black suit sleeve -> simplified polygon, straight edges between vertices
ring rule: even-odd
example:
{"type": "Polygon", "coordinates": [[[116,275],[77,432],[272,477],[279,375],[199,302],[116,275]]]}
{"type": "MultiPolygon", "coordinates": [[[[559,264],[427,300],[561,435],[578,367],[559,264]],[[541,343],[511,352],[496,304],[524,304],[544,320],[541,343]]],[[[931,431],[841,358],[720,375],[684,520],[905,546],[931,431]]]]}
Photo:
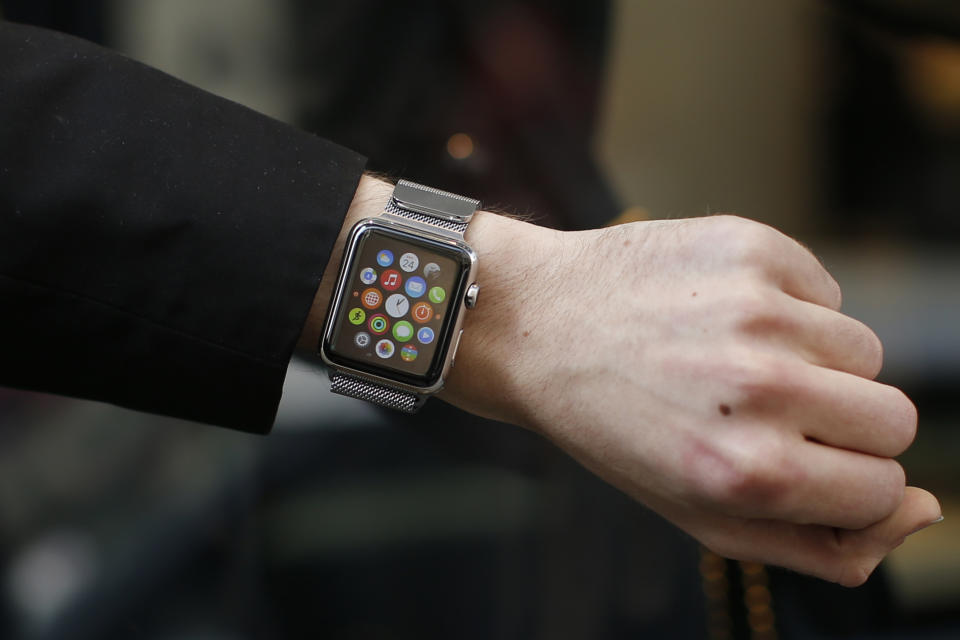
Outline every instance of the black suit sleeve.
{"type": "Polygon", "coordinates": [[[205,92],[95,45],[53,32],[0,21],[0,385],[106,401],[131,408],[262,433],[272,426],[287,366],[365,162],[359,155],[205,92]]]}

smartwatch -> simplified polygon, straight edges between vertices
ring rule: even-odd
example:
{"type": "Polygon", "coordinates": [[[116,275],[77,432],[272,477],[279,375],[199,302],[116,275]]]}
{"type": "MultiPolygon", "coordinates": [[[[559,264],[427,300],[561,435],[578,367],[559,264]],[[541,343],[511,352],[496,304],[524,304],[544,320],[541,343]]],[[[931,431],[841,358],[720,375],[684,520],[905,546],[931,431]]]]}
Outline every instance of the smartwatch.
{"type": "Polygon", "coordinates": [[[330,371],[331,391],[409,413],[415,413],[431,395],[440,390],[454,361],[466,311],[474,307],[478,297],[477,256],[464,239],[464,233],[480,201],[402,180],[396,186],[382,215],[361,220],[350,230],[319,348],[322,359],[330,371]]]}

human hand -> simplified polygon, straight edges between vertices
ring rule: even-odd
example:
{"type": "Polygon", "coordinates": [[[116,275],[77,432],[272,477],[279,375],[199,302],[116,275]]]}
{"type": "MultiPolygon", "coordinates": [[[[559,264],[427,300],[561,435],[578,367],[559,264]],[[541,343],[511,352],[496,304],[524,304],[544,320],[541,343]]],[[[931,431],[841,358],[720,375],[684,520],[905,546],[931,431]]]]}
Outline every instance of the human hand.
{"type": "Polygon", "coordinates": [[[631,224],[604,230],[562,233],[483,213],[473,223],[470,238],[480,256],[481,302],[468,316],[463,341],[443,397],[476,413],[526,426],[545,435],[596,474],[641,501],[722,556],[784,566],[853,587],[864,582],[882,558],[912,532],[936,521],[941,509],[932,494],[906,486],[903,468],[893,459],[911,443],[916,429],[916,410],[900,390],[873,381],[881,367],[882,345],[866,326],[839,313],[840,287],[805,248],[770,227],[731,216],[631,224]]]}

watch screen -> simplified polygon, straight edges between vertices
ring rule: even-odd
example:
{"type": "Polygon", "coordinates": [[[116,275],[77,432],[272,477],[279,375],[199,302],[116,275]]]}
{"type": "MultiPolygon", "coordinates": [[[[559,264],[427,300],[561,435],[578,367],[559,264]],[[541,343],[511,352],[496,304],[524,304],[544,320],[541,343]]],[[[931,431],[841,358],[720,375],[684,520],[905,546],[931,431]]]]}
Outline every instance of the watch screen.
{"type": "Polygon", "coordinates": [[[464,291],[469,259],[465,252],[444,244],[394,230],[373,227],[361,232],[355,242],[353,256],[340,298],[332,331],[327,338],[327,353],[334,362],[420,386],[429,386],[439,378],[450,338],[449,334],[464,291]]]}

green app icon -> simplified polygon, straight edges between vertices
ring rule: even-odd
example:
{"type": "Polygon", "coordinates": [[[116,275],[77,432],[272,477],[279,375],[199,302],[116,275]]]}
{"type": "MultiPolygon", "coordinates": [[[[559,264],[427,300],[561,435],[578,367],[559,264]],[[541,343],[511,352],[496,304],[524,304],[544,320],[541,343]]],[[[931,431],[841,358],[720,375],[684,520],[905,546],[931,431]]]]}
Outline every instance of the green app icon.
{"type": "Polygon", "coordinates": [[[412,324],[407,321],[399,321],[394,326],[392,332],[396,340],[400,342],[407,342],[414,336],[414,330],[412,324]]]}
{"type": "Polygon", "coordinates": [[[428,296],[431,301],[437,304],[442,303],[445,299],[446,294],[444,288],[437,286],[430,288],[428,296]]]}
{"type": "Polygon", "coordinates": [[[359,308],[352,308],[348,314],[349,320],[352,324],[357,325],[363,324],[366,318],[364,309],[359,308]]]}

